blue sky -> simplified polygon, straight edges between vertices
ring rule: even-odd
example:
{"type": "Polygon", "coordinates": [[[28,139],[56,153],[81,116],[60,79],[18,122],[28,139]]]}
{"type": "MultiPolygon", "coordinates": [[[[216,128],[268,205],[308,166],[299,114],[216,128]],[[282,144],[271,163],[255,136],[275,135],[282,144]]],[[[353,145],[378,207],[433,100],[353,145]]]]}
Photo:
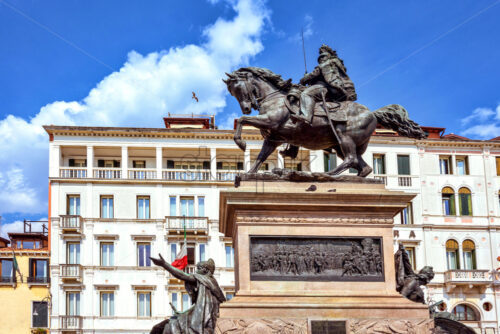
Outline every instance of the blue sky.
{"type": "MultiPolygon", "coordinates": [[[[402,104],[409,111],[411,118],[423,125],[445,127],[447,131],[478,139],[488,139],[500,135],[500,64],[500,1],[270,1],[266,2],[243,0],[195,1],[34,1],[0,0],[0,195],[0,211],[4,225],[23,218],[37,219],[47,216],[47,137],[40,126],[44,124],[108,125],[162,127],[161,116],[167,113],[215,113],[221,127],[228,127],[240,112],[233,98],[229,96],[220,80],[224,72],[248,65],[265,67],[298,81],[305,71],[299,33],[304,29],[308,69],[312,70],[316,62],[318,47],[324,42],[337,50],[357,88],[359,102],[373,109],[392,103],[402,104]],[[201,103],[195,104],[191,98],[191,91],[196,91],[201,103]]],[[[10,224],[3,231],[16,227],[10,224]]]]}

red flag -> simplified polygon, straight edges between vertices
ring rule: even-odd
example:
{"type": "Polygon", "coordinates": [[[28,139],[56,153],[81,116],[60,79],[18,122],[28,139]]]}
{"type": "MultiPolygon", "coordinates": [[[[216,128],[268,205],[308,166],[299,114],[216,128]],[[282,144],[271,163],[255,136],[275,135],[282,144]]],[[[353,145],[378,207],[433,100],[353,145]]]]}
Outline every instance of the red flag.
{"type": "Polygon", "coordinates": [[[186,242],[184,242],[182,247],[180,251],[177,255],[174,261],[173,263],[172,261],[172,266],[173,266],[181,270],[183,270],[188,264],[188,260],[187,251],[186,242]]]}

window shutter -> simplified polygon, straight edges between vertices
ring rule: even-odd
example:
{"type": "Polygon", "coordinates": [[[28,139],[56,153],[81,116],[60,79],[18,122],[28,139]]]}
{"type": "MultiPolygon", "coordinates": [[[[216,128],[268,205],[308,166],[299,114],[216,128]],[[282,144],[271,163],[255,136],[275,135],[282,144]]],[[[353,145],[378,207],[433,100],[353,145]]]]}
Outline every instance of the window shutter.
{"type": "Polygon", "coordinates": [[[113,160],[113,165],[115,168],[119,168],[120,166],[120,161],[118,160],[113,160]]]}
{"type": "Polygon", "coordinates": [[[297,171],[302,171],[302,163],[298,163],[297,166],[297,171]]]}
{"type": "Polygon", "coordinates": [[[68,163],[69,167],[74,167],[75,165],[75,159],[69,159],[68,163]]]}
{"type": "Polygon", "coordinates": [[[138,168],[136,166],[136,162],[134,159],[133,164],[133,168],[138,168]]]}
{"type": "Polygon", "coordinates": [[[203,169],[207,170],[210,169],[210,161],[203,161],[203,169]]]}
{"type": "Polygon", "coordinates": [[[237,162],[237,169],[239,170],[243,170],[244,169],[243,164],[243,162],[237,162]]]}
{"type": "Polygon", "coordinates": [[[222,162],[217,162],[217,167],[215,168],[219,169],[217,170],[222,169],[223,165],[222,162]]]}
{"type": "Polygon", "coordinates": [[[98,167],[102,168],[103,166],[104,168],[104,160],[99,159],[98,162],[98,167]]]}
{"type": "Polygon", "coordinates": [[[409,157],[410,156],[399,156],[397,157],[398,167],[398,174],[401,175],[410,175],[410,167],[409,162],[410,164],[409,157]]]}
{"type": "Polygon", "coordinates": [[[84,159],[84,167],[87,167],[87,159],[84,159]]]}
{"type": "Polygon", "coordinates": [[[34,277],[33,269],[34,261],[33,259],[29,259],[29,277],[34,277]]]}
{"type": "Polygon", "coordinates": [[[167,160],[167,168],[172,169],[176,168],[175,167],[175,165],[174,160],[167,160]]]}

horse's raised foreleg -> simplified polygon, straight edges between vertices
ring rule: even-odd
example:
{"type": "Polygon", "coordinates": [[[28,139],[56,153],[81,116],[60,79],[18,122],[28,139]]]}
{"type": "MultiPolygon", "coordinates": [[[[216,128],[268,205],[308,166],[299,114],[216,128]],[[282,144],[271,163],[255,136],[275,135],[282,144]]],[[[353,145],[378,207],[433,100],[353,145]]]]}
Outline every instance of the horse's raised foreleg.
{"type": "Polygon", "coordinates": [[[265,115],[259,115],[255,116],[242,116],[237,120],[236,125],[236,130],[234,136],[234,140],[237,145],[241,150],[246,151],[246,142],[241,138],[242,128],[245,125],[250,125],[260,129],[267,129],[272,127],[273,125],[272,121],[265,115]]]}
{"type": "Polygon", "coordinates": [[[366,163],[362,157],[362,154],[365,152],[368,145],[368,142],[357,147],[358,172],[358,176],[362,177],[366,177],[368,175],[372,172],[372,168],[366,163]]]}
{"type": "Polygon", "coordinates": [[[248,173],[256,173],[262,164],[274,151],[281,143],[272,141],[265,139],[263,145],[259,154],[256,160],[250,169],[248,173]]]}

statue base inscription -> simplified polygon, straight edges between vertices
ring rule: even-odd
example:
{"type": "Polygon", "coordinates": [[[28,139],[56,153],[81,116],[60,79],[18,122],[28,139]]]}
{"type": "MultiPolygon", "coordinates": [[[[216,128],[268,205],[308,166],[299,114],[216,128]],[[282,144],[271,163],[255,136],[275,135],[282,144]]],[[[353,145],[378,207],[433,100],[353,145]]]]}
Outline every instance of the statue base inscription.
{"type": "Polygon", "coordinates": [[[241,182],[240,188],[220,192],[220,232],[233,239],[235,251],[235,279],[236,293],[233,299],[222,304],[216,330],[218,334],[235,333],[295,333],[299,334],[330,333],[330,321],[345,322],[345,333],[352,334],[391,333],[410,334],[429,333],[432,326],[427,305],[415,303],[401,296],[396,290],[393,241],[393,217],[409,203],[415,195],[402,192],[389,191],[381,184],[335,182],[329,183],[314,183],[305,188],[304,183],[280,182],[248,182],[241,182]]]}

